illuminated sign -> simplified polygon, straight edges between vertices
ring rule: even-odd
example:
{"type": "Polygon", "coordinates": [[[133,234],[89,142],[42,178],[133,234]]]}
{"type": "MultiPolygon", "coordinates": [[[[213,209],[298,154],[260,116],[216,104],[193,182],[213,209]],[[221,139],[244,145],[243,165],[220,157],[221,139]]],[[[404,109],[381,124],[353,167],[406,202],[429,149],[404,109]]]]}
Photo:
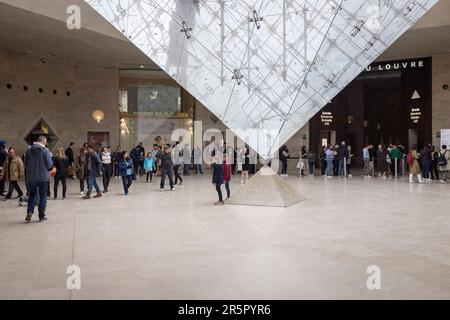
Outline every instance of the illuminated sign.
{"type": "Polygon", "coordinates": [[[375,71],[387,71],[400,70],[411,69],[422,68],[424,67],[424,63],[423,59],[418,61],[403,61],[382,63],[374,64],[370,66],[368,66],[365,70],[366,72],[375,71]]]}
{"type": "Polygon", "coordinates": [[[415,123],[419,123],[419,121],[422,115],[421,108],[413,107],[412,109],[411,107],[410,117],[412,122],[415,123]]]}
{"type": "Polygon", "coordinates": [[[333,114],[330,112],[323,111],[321,114],[320,119],[321,117],[321,121],[325,126],[329,126],[333,121],[333,114]]]}

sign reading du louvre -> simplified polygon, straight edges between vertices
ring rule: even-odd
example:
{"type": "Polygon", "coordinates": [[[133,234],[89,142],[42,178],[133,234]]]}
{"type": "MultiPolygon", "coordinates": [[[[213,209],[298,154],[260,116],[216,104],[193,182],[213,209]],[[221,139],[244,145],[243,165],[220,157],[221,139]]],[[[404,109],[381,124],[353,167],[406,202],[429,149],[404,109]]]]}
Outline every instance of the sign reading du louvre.
{"type": "Polygon", "coordinates": [[[425,64],[425,60],[421,59],[419,60],[396,61],[390,62],[383,62],[375,63],[369,66],[364,70],[365,72],[382,71],[393,71],[397,70],[416,69],[424,68],[425,64]]]}

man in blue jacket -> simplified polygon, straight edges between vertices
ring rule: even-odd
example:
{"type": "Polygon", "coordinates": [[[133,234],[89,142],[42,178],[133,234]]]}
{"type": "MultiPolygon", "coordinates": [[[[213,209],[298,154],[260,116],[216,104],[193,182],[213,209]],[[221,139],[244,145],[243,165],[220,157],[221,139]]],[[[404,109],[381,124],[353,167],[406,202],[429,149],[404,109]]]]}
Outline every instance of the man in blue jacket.
{"type": "Polygon", "coordinates": [[[25,155],[25,162],[24,162],[26,177],[26,182],[29,194],[26,222],[30,222],[34,211],[38,193],[39,195],[39,206],[38,204],[39,218],[40,222],[47,221],[46,214],[45,215],[47,200],[47,196],[50,179],[49,171],[51,171],[53,167],[53,163],[50,151],[46,147],[47,140],[45,136],[40,136],[37,141],[28,149],[25,155]]]}

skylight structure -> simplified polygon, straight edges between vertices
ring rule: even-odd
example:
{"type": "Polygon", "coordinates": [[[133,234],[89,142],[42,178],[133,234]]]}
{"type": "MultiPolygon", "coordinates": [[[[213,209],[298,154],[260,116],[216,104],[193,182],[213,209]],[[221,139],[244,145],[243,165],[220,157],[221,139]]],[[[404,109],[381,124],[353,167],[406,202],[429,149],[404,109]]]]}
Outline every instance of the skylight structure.
{"type": "Polygon", "coordinates": [[[269,156],[303,126],[350,82],[434,5],[439,0],[154,0],[85,0],[182,86],[262,156],[269,156]],[[251,129],[259,134],[249,134],[251,129]]]}

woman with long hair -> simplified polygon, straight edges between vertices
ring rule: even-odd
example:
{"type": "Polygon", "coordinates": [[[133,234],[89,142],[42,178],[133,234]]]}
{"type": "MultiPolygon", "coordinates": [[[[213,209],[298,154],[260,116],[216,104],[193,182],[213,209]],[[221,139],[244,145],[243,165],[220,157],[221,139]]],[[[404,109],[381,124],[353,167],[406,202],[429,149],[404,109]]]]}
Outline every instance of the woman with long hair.
{"type": "Polygon", "coordinates": [[[63,189],[62,194],[62,199],[64,200],[66,199],[67,185],[66,181],[67,179],[70,162],[67,156],[66,156],[64,148],[60,148],[56,156],[54,161],[54,165],[56,172],[54,178],[54,199],[56,200],[58,197],[58,192],[59,182],[61,181],[63,189]]]}

